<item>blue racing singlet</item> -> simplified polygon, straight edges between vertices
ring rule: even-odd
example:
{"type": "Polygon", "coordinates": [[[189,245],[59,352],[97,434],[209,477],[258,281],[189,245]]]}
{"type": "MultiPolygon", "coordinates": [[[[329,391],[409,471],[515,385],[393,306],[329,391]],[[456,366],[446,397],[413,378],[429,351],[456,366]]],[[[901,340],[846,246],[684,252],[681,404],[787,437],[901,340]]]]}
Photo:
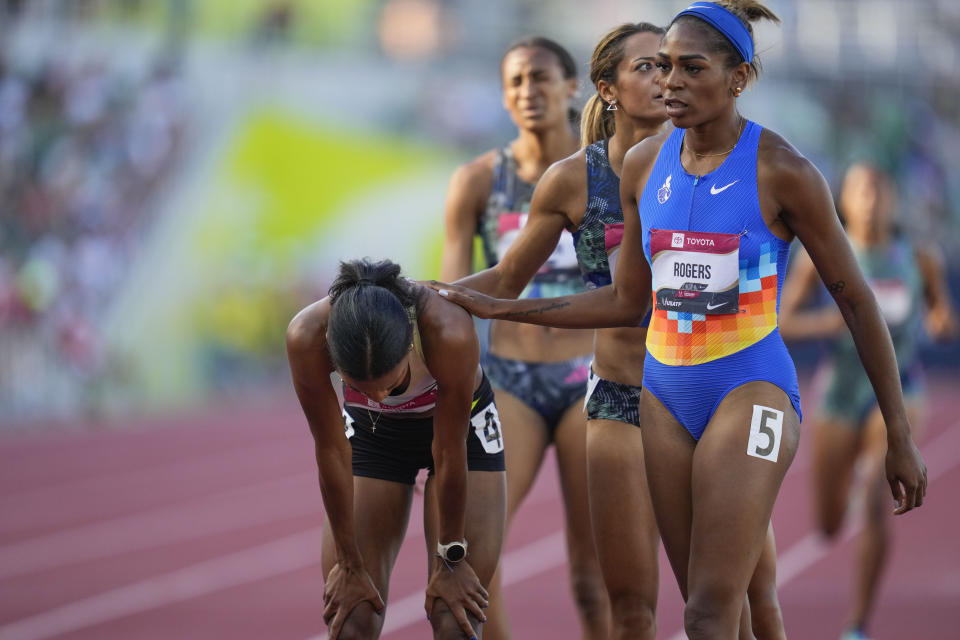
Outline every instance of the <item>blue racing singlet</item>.
{"type": "Polygon", "coordinates": [[[757,151],[763,127],[748,121],[733,151],[717,169],[700,177],[688,174],[680,162],[685,129],[675,129],[662,146],[639,203],[644,251],[651,268],[653,287],[653,314],[648,333],[643,386],[655,394],[695,438],[699,437],[719,403],[730,390],[751,381],[768,381],[782,388],[800,415],[800,405],[795,368],[776,327],[779,301],[790,245],[773,234],[765,223],[759,205],[757,179],[757,151]]]}

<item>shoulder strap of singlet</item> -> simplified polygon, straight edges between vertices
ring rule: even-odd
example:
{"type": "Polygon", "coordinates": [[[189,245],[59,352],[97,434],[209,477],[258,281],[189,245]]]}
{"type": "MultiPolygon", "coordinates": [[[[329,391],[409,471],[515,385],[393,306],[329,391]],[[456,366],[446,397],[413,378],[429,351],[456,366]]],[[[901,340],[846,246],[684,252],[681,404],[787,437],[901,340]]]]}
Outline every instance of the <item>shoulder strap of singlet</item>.
{"type": "Polygon", "coordinates": [[[604,165],[607,165],[606,158],[606,140],[601,140],[588,145],[585,149],[585,156],[587,173],[588,203],[593,196],[598,182],[596,178],[603,173],[604,165]]]}
{"type": "Polygon", "coordinates": [[[675,171],[680,164],[680,155],[686,129],[674,128],[662,146],[658,156],[657,162],[664,160],[664,168],[671,172],[675,171]]]}
{"type": "Polygon", "coordinates": [[[516,161],[510,147],[507,146],[497,150],[493,170],[493,185],[492,192],[498,192],[507,194],[511,197],[516,187],[516,161]]]}
{"type": "Polygon", "coordinates": [[[421,360],[425,361],[421,338],[418,325],[416,305],[414,304],[406,309],[408,317],[412,325],[413,348],[421,360]]]}

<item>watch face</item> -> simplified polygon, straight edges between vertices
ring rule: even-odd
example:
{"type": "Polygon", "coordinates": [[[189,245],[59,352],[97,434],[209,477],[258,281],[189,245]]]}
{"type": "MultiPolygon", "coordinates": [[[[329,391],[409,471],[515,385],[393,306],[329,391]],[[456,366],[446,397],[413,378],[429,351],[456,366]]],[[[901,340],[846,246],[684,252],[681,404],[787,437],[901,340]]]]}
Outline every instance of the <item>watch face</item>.
{"type": "Polygon", "coordinates": [[[451,544],[446,551],[446,559],[451,562],[458,562],[464,559],[466,552],[464,546],[460,544],[451,544]]]}

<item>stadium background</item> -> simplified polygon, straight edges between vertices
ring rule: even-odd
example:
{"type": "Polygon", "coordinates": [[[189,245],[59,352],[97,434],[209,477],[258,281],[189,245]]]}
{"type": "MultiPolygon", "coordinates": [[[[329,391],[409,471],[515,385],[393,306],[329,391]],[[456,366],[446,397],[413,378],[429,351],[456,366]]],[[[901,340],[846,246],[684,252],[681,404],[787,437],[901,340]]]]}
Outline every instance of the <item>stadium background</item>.
{"type": "MultiPolygon", "coordinates": [[[[290,409],[283,332],[295,310],[323,295],[341,258],[391,257],[416,279],[438,276],[445,185],[456,164],[511,139],[514,129],[500,105],[498,66],[503,49],[516,37],[534,32],[556,38],[581,61],[581,103],[592,93],[586,75],[591,46],[608,28],[622,21],[664,22],[687,2],[666,1],[394,0],[6,0],[0,4],[0,448],[25,435],[140,427],[153,416],[197,410],[207,415],[253,402],[290,409]]],[[[765,74],[742,98],[741,112],[784,135],[817,164],[834,188],[851,160],[868,159],[893,172],[901,193],[900,223],[918,242],[936,244],[943,251],[955,302],[960,298],[960,6],[951,0],[769,0],[784,25],[760,27],[756,36],[765,74]]],[[[923,357],[941,388],[954,388],[960,377],[960,346],[924,343],[923,357]]],[[[802,366],[809,367],[820,353],[816,344],[795,351],[802,366]]],[[[959,405],[949,396],[944,414],[954,416],[959,405]]]]}
{"type": "MultiPolygon", "coordinates": [[[[285,383],[282,330],[294,311],[323,293],[340,257],[392,257],[414,278],[437,276],[446,181],[457,162],[510,139],[514,129],[499,104],[498,61],[505,46],[518,35],[540,31],[572,48],[586,76],[590,48],[604,30],[624,19],[664,23],[682,2],[442,2],[438,0],[204,1],[175,1],[6,2],[3,13],[0,112],[0,412],[5,421],[109,413],[206,402],[213,395],[247,394],[285,383]]],[[[849,161],[866,157],[893,171],[902,192],[901,223],[919,239],[940,244],[955,274],[960,222],[960,87],[958,83],[960,12],[952,2],[803,2],[771,1],[784,25],[758,29],[758,47],[765,70],[759,86],[745,94],[743,113],[783,134],[816,163],[834,186],[849,161]]],[[[937,354],[942,365],[960,362],[956,348],[937,354]]],[[[582,101],[590,95],[588,80],[582,80],[582,101]]]]}

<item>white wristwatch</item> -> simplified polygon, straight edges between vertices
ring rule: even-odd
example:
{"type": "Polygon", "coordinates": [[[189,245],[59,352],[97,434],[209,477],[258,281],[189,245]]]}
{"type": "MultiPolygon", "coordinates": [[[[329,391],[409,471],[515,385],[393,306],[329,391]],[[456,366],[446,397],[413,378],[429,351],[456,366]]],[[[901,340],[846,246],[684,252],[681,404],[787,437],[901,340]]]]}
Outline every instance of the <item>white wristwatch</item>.
{"type": "Polygon", "coordinates": [[[467,556],[467,540],[450,542],[445,544],[438,542],[437,547],[437,555],[449,563],[456,563],[461,561],[467,556]]]}

